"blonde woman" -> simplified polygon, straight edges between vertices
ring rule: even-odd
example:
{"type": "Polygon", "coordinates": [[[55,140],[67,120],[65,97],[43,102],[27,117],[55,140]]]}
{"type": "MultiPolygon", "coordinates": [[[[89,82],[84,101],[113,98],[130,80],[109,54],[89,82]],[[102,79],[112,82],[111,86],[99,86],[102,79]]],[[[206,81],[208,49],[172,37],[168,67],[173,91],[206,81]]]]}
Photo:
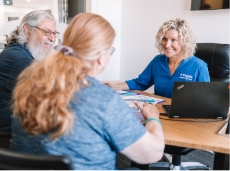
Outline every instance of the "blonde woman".
{"type": "Polygon", "coordinates": [[[64,155],[70,156],[74,164],[74,169],[101,170],[115,169],[116,153],[121,152],[132,160],[144,164],[158,161],[162,157],[164,148],[164,138],[162,128],[159,119],[159,112],[153,105],[140,103],[136,103],[141,110],[143,115],[147,120],[144,126],[138,121],[122,98],[116,92],[94,78],[103,71],[107,64],[114,50],[112,46],[115,36],[115,32],[108,21],[98,15],[90,13],[81,13],[74,17],[65,32],[64,37],[63,44],[56,47],[57,52],[41,61],[36,61],[21,73],[15,88],[13,98],[14,102],[13,107],[14,116],[12,124],[12,137],[10,146],[11,150],[27,153],[43,154],[64,155]]]}
{"type": "Polygon", "coordinates": [[[170,98],[172,97],[172,92],[173,86],[175,81],[188,82],[209,82],[210,78],[207,65],[205,62],[193,55],[195,53],[196,45],[195,38],[188,24],[185,20],[181,19],[176,19],[167,21],[161,26],[156,36],[156,48],[159,50],[160,54],[155,57],[148,65],[142,73],[136,78],[122,83],[114,84],[108,82],[104,83],[116,90],[145,90],[154,85],[154,91],[156,95],[158,95],[170,98]]]}

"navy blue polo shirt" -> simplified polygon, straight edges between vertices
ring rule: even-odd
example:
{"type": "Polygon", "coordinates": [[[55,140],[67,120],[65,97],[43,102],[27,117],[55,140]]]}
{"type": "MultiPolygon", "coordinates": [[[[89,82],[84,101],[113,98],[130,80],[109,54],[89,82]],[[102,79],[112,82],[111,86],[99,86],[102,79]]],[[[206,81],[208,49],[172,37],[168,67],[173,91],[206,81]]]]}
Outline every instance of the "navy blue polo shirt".
{"type": "Polygon", "coordinates": [[[0,54],[0,131],[9,131],[11,128],[11,117],[12,113],[11,108],[12,96],[12,92],[16,83],[16,79],[23,69],[27,67],[34,59],[31,54],[25,46],[14,42],[11,42],[0,54]]]}

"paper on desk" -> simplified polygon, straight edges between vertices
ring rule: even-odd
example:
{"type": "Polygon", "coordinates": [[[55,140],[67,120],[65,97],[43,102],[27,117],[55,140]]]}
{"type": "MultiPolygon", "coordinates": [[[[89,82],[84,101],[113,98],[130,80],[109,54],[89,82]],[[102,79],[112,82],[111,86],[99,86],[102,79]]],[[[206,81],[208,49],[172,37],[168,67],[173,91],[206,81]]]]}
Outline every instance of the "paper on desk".
{"type": "Polygon", "coordinates": [[[139,93],[128,91],[116,91],[122,96],[134,96],[139,94],[139,93]]]}
{"type": "Polygon", "coordinates": [[[140,112],[140,109],[135,105],[133,101],[126,101],[126,102],[132,111],[133,112],[140,112]]]}
{"type": "Polygon", "coordinates": [[[118,92],[125,101],[134,101],[134,100],[148,103],[157,104],[164,102],[166,101],[163,99],[152,97],[146,96],[135,92],[125,91],[118,91],[118,92]]]}
{"type": "MultiPolygon", "coordinates": [[[[130,91],[117,91],[125,101],[127,103],[131,110],[138,120],[142,121],[145,120],[142,114],[141,113],[139,108],[135,105],[133,101],[135,100],[138,101],[142,101],[147,102],[147,100],[155,100],[154,102],[156,103],[158,99],[152,98],[151,99],[147,96],[145,96],[147,98],[145,98],[144,99],[144,95],[142,95],[138,93],[130,91]]],[[[160,98],[159,101],[161,100],[160,98]]]]}

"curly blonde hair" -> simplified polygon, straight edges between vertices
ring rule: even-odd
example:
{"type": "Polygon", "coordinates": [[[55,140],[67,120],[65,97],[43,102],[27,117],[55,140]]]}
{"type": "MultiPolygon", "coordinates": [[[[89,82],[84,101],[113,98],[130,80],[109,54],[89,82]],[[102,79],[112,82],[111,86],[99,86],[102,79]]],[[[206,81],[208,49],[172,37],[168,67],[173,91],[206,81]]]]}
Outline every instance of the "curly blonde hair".
{"type": "Polygon", "coordinates": [[[102,52],[111,48],[115,36],[115,32],[110,23],[100,16],[92,13],[82,13],[75,16],[65,31],[63,45],[71,47],[76,52],[76,57],[69,56],[65,55],[61,52],[57,52],[40,61],[35,61],[19,75],[16,86],[13,93],[13,103],[12,107],[14,116],[18,117],[25,130],[32,135],[39,135],[49,133],[51,138],[57,138],[64,134],[68,133],[72,129],[74,121],[74,114],[70,110],[68,105],[73,98],[74,93],[89,85],[86,79],[86,77],[91,69],[89,64],[96,60],[102,52]]]}
{"type": "Polygon", "coordinates": [[[185,57],[187,58],[191,56],[195,53],[196,47],[196,39],[191,29],[186,20],[185,20],[178,18],[177,19],[164,22],[164,24],[160,27],[156,36],[156,41],[155,45],[161,54],[164,54],[164,52],[163,48],[161,44],[166,31],[171,30],[177,30],[179,34],[180,38],[180,42],[183,48],[182,51],[185,57]]]}

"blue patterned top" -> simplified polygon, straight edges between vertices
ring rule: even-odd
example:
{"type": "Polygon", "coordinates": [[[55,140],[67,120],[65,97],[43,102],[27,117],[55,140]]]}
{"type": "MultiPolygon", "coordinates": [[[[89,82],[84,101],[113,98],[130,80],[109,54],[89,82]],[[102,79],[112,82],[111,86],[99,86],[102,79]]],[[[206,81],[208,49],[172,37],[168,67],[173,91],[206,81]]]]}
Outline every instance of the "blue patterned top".
{"type": "Polygon", "coordinates": [[[95,79],[89,77],[88,79],[91,84],[89,87],[81,89],[78,93],[75,94],[74,99],[69,106],[75,115],[74,125],[72,131],[67,135],[65,135],[53,141],[47,140],[48,135],[36,136],[32,136],[25,132],[22,126],[17,118],[13,118],[12,125],[12,138],[10,144],[10,149],[16,151],[27,153],[42,154],[65,155],[70,156],[73,161],[74,169],[85,169],[90,170],[99,169],[101,170],[116,169],[115,165],[116,159],[116,154],[139,139],[145,134],[146,130],[145,128],[135,116],[127,105],[117,92],[104,85],[95,79]]]}

